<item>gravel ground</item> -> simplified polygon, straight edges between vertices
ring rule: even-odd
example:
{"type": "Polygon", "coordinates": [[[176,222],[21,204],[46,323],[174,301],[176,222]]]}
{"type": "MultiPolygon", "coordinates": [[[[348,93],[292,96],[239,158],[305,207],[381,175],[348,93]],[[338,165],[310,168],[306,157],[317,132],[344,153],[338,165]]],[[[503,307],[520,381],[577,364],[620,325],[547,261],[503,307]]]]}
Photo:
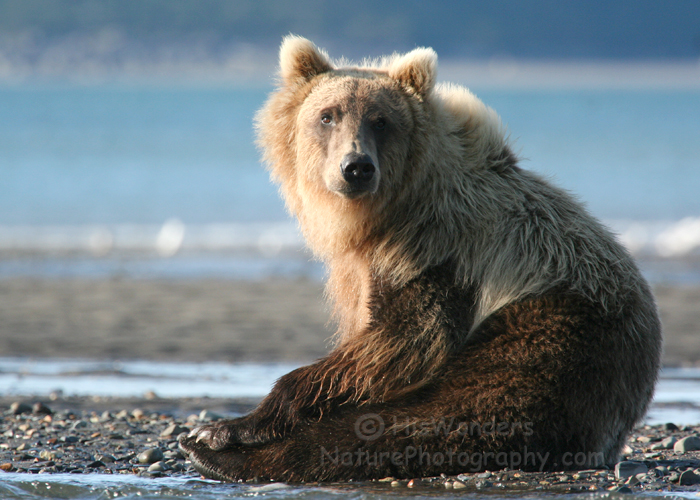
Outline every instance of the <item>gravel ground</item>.
{"type": "Polygon", "coordinates": [[[101,398],[68,398],[48,402],[40,401],[8,401],[5,397],[1,407],[4,411],[0,421],[0,469],[7,472],[48,473],[60,472],[114,474],[137,474],[150,477],[197,474],[177,449],[177,438],[180,433],[188,432],[196,425],[226,416],[241,415],[254,407],[253,401],[211,400],[207,399],[149,400],[101,398]],[[204,405],[208,407],[203,410],[196,410],[204,405]],[[197,413],[185,415],[189,410],[197,413]]]}
{"type": "MultiPolygon", "coordinates": [[[[236,401],[213,399],[164,399],[62,398],[52,401],[14,401],[0,397],[0,436],[0,471],[36,474],[59,472],[81,474],[133,474],[155,478],[169,476],[197,477],[198,475],[177,449],[177,436],[197,425],[217,418],[239,415],[254,407],[255,401],[236,401]]],[[[539,490],[564,492],[603,491],[633,492],[656,491],[700,491],[700,426],[679,427],[670,424],[638,427],[629,439],[622,462],[613,470],[589,470],[560,473],[528,473],[517,470],[508,470],[462,474],[454,477],[416,478],[409,481],[386,478],[379,481],[397,488],[437,488],[473,490],[539,490]]]]}

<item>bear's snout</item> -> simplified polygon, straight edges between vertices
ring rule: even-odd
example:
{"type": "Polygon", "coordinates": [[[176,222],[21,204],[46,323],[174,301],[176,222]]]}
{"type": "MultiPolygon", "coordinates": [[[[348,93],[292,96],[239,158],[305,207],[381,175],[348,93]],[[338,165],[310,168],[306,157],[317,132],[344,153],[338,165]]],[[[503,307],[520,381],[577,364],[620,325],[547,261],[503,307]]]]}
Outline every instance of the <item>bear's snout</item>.
{"type": "Polygon", "coordinates": [[[348,185],[350,192],[347,194],[359,194],[365,192],[375,192],[377,185],[376,178],[378,174],[375,164],[371,157],[367,154],[354,152],[346,155],[342,160],[340,167],[343,178],[348,185]]]}

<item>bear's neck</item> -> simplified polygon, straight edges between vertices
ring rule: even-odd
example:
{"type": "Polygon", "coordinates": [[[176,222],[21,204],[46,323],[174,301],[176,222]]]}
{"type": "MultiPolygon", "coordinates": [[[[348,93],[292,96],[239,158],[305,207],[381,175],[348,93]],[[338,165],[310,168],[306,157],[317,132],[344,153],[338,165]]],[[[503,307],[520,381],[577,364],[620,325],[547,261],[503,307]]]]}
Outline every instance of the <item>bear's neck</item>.
{"type": "Polygon", "coordinates": [[[374,286],[370,263],[367,258],[356,251],[348,251],[329,261],[329,277],[326,287],[326,293],[333,305],[333,312],[334,318],[338,325],[338,340],[341,345],[348,339],[366,328],[370,320],[370,310],[369,305],[372,290],[374,286]]]}

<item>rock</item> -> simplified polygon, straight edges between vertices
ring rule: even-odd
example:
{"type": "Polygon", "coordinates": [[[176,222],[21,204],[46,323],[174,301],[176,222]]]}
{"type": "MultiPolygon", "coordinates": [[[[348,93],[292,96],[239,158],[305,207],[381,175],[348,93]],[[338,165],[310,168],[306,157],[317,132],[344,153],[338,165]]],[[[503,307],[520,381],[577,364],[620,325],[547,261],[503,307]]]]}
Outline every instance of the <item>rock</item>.
{"type": "Polygon", "coordinates": [[[625,482],[626,485],[631,486],[635,486],[641,483],[640,479],[636,476],[630,476],[625,482]]]}
{"type": "Polygon", "coordinates": [[[127,454],[117,457],[115,457],[115,461],[120,462],[128,462],[136,456],[135,453],[125,453],[127,454]]]}
{"type": "MultiPolygon", "coordinates": [[[[176,459],[183,459],[185,458],[180,451],[176,450],[169,450],[164,452],[164,458],[169,460],[176,459]]],[[[384,482],[388,482],[390,481],[386,481],[384,482]]]]}
{"type": "Polygon", "coordinates": [[[150,465],[148,469],[148,472],[163,472],[166,470],[165,465],[161,460],[150,465]]]}
{"type": "Polygon", "coordinates": [[[620,486],[622,487],[616,487],[609,491],[617,493],[629,494],[633,492],[629,487],[625,486],[620,486]]]}
{"type": "Polygon", "coordinates": [[[149,391],[144,392],[143,397],[147,400],[153,400],[158,399],[158,397],[156,393],[152,390],[147,390],[149,391]]]}
{"type": "Polygon", "coordinates": [[[26,413],[32,413],[32,407],[26,403],[20,402],[13,402],[10,406],[10,413],[14,415],[18,415],[26,413]]]}
{"type": "Polygon", "coordinates": [[[13,464],[8,462],[9,463],[4,463],[0,464],[0,470],[7,472],[9,472],[13,471],[13,464]]]}
{"type": "Polygon", "coordinates": [[[664,430],[673,432],[681,430],[673,423],[667,423],[663,425],[664,430]]]}
{"type": "Polygon", "coordinates": [[[616,479],[621,480],[625,480],[633,476],[636,476],[637,474],[646,473],[648,470],[645,464],[641,462],[629,461],[623,461],[616,464],[615,469],[615,475],[616,479]]]}
{"type": "Polygon", "coordinates": [[[164,456],[162,451],[158,448],[152,448],[145,451],[138,455],[138,463],[145,464],[152,464],[159,461],[163,460],[164,456]]]}
{"type": "Polygon", "coordinates": [[[690,486],[700,484],[700,475],[695,474],[695,472],[691,470],[687,470],[681,474],[679,480],[679,484],[683,486],[690,486]]]}
{"type": "Polygon", "coordinates": [[[101,468],[106,467],[106,464],[103,462],[99,460],[96,460],[87,465],[87,468],[101,468]]]}
{"type": "Polygon", "coordinates": [[[63,454],[61,452],[53,450],[42,450],[39,455],[39,458],[43,460],[52,461],[58,460],[62,458],[63,454]]]}
{"type": "Polygon", "coordinates": [[[485,480],[480,479],[475,482],[476,489],[482,489],[491,487],[493,485],[490,482],[485,480]]]}
{"type": "Polygon", "coordinates": [[[673,436],[669,436],[661,441],[661,444],[666,447],[663,449],[673,449],[673,448],[675,444],[678,440],[677,438],[673,436]]]}
{"type": "Polygon", "coordinates": [[[72,424],[71,428],[75,430],[84,428],[88,427],[88,423],[86,421],[82,420],[77,420],[72,424]]]}
{"type": "Polygon", "coordinates": [[[467,485],[461,481],[457,480],[456,479],[453,483],[453,488],[456,489],[463,489],[467,487],[467,485]]]}
{"type": "Polygon", "coordinates": [[[189,432],[189,429],[174,423],[170,425],[160,433],[160,437],[176,437],[182,433],[189,432]]]}
{"type": "Polygon", "coordinates": [[[212,421],[219,420],[223,419],[223,416],[209,410],[205,409],[200,412],[199,417],[198,417],[200,421],[212,421]]]}
{"type": "Polygon", "coordinates": [[[402,484],[398,481],[394,480],[395,481],[391,481],[390,486],[393,487],[398,487],[402,484]]]}
{"type": "Polygon", "coordinates": [[[674,445],[678,440],[675,436],[670,436],[653,445],[649,448],[654,451],[663,450],[673,449],[674,445]]]}
{"type": "Polygon", "coordinates": [[[33,405],[32,410],[33,413],[39,415],[50,415],[53,413],[51,409],[47,406],[40,402],[38,402],[33,405]]]}
{"type": "Polygon", "coordinates": [[[105,455],[100,455],[96,456],[96,460],[100,461],[106,464],[108,463],[112,463],[116,462],[116,458],[114,456],[107,454],[103,454],[105,455]]]}
{"type": "Polygon", "coordinates": [[[418,478],[416,478],[410,480],[407,485],[410,488],[417,487],[422,485],[422,480],[418,478]]]}
{"type": "Polygon", "coordinates": [[[626,445],[628,444],[624,445],[621,451],[622,454],[625,455],[629,455],[634,453],[634,449],[628,445],[626,445]]]}
{"type": "Polygon", "coordinates": [[[674,451],[680,453],[684,453],[692,451],[696,451],[700,450],[700,437],[696,436],[688,436],[676,442],[673,447],[674,451]]]}

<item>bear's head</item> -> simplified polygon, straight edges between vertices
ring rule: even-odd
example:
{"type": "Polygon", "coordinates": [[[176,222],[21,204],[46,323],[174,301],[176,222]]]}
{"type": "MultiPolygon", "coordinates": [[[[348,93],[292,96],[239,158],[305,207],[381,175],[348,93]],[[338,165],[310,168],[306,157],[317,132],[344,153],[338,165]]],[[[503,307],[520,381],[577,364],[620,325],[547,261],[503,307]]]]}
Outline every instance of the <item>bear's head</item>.
{"type": "MultiPolygon", "coordinates": [[[[283,42],[280,53],[280,83],[256,117],[259,143],[273,179],[279,184],[289,210],[296,216],[311,248],[327,262],[352,254],[369,263],[373,272],[390,272],[404,278],[411,275],[407,268],[418,270],[451,258],[447,253],[465,244],[462,240],[497,211],[493,200],[498,198],[499,175],[515,163],[496,114],[465,88],[455,85],[436,85],[437,57],[433,49],[423,48],[354,66],[334,62],[309,40],[289,35],[283,42]]],[[[356,260],[342,267],[358,267],[356,260]]]]}
{"type": "Polygon", "coordinates": [[[257,116],[259,140],[273,177],[280,185],[289,209],[299,217],[303,230],[315,249],[322,250],[331,243],[350,246],[366,235],[370,220],[377,220],[376,213],[386,207],[406,183],[415,129],[425,125],[423,104],[433,91],[436,69],[436,55],[432,49],[417,49],[403,56],[395,56],[384,61],[377,67],[336,67],[324,52],[305,39],[290,35],[283,42],[280,53],[280,86],[257,116]],[[343,231],[342,235],[329,235],[335,229],[343,231]]]}

